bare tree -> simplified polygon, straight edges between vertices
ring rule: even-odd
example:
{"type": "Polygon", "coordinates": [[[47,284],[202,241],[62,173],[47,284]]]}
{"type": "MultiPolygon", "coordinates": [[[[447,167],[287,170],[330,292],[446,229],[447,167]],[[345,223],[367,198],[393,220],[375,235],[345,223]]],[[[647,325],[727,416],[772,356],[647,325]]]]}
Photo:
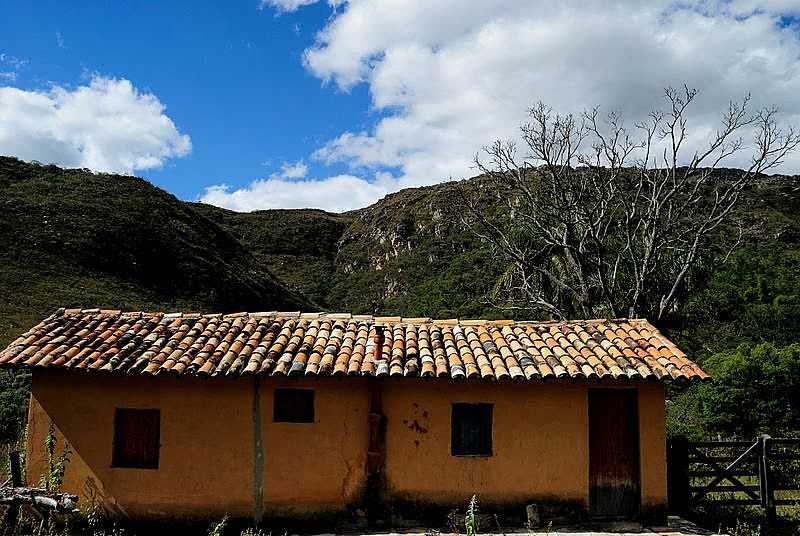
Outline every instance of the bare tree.
{"type": "Polygon", "coordinates": [[[701,150],[688,150],[688,112],[698,92],[686,87],[665,89],[666,111],[655,111],[629,131],[618,112],[601,117],[597,108],[576,116],[559,114],[540,102],[529,110],[529,121],[521,126],[524,155],[512,141],[496,141],[474,159],[483,176],[483,181],[464,182],[465,222],[494,248],[498,256],[508,261],[508,269],[499,286],[505,307],[543,310],[557,318],[568,315],[660,318],[675,308],[678,298],[699,263],[709,261],[706,252],[719,243],[720,226],[730,218],[743,190],[761,174],[775,167],[800,144],[800,135],[792,128],[781,128],[777,121],[777,108],[766,108],[751,114],[749,97],[729,104],[714,135],[701,150]],[[747,149],[742,135],[753,131],[750,165],[744,170],[717,170],[724,160],[747,149]],[[485,200],[486,187],[504,202],[504,210],[492,212],[485,200]]]}

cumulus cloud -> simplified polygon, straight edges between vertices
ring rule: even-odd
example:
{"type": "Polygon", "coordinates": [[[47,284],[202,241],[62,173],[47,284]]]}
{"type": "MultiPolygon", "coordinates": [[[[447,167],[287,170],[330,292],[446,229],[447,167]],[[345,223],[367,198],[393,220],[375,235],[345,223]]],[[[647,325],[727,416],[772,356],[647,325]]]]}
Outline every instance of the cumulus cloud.
{"type": "MultiPolygon", "coordinates": [[[[377,122],[367,130],[342,132],[311,155],[322,164],[345,162],[355,175],[383,174],[383,189],[373,189],[373,179],[359,182],[374,198],[402,187],[421,185],[474,174],[472,159],[481,147],[498,138],[516,139],[527,108],[539,99],[562,112],[579,112],[595,106],[624,113],[630,125],[662,102],[663,87],[685,83],[701,90],[692,112],[690,147],[700,147],[712,133],[728,102],[752,92],[752,108],[773,104],[781,108],[788,123],[800,125],[800,28],[791,22],[800,12],[800,4],[791,0],[691,0],[687,2],[623,0],[610,4],[606,2],[514,0],[483,2],[408,0],[337,0],[327,2],[336,10],[302,59],[308,71],[345,92],[360,84],[367,84],[377,122]]],[[[295,9],[313,0],[274,0],[267,3],[295,9]]],[[[800,172],[800,155],[794,154],[779,171],[800,172]]],[[[723,164],[747,165],[746,153],[723,164]]],[[[294,189],[315,189],[315,181],[304,181],[294,189]]]]}
{"type": "Polygon", "coordinates": [[[294,180],[276,175],[254,181],[244,188],[232,189],[226,184],[215,185],[207,188],[199,201],[241,212],[274,208],[318,208],[334,212],[342,212],[366,206],[390,192],[394,185],[392,180],[371,181],[352,175],[340,175],[314,180],[308,179],[294,180]]]}
{"type": "Polygon", "coordinates": [[[26,65],[28,61],[7,53],[0,53],[0,65],[3,65],[16,71],[20,69],[26,65]]]}
{"type": "Polygon", "coordinates": [[[294,163],[285,163],[281,166],[281,170],[279,174],[281,177],[289,179],[298,179],[306,177],[308,170],[308,166],[301,160],[294,163]]]}
{"type": "Polygon", "coordinates": [[[27,64],[27,60],[21,59],[6,53],[0,53],[0,81],[13,82],[18,78],[18,71],[22,69],[27,64]]]}
{"type": "MultiPolygon", "coordinates": [[[[305,52],[305,64],[313,74],[346,90],[361,82],[369,85],[373,108],[383,115],[367,132],[344,132],[316,152],[315,156],[326,163],[341,161],[357,167],[399,168],[404,181],[414,183],[472,174],[471,159],[481,146],[496,138],[515,138],[527,107],[539,99],[559,110],[579,112],[596,105],[607,111],[620,110],[632,123],[658,104],[664,86],[686,83],[702,91],[693,111],[694,145],[702,145],[730,100],[752,93],[754,107],[777,103],[789,122],[800,123],[800,34],[796,27],[786,26],[782,16],[799,11],[796,2],[752,2],[748,1],[687,3],[622,1],[612,5],[605,3],[516,1],[462,3],[458,1],[354,0],[319,33],[317,44],[305,52]]],[[[798,172],[800,161],[796,154],[781,170],[798,172]]],[[[748,157],[744,155],[725,164],[745,165],[748,157]]]]}
{"type": "Polygon", "coordinates": [[[138,170],[160,167],[167,158],[186,156],[191,150],[191,141],[188,135],[182,134],[165,112],[165,107],[154,94],[141,92],[128,80],[95,76],[88,84],[73,89],[59,86],[43,91],[27,91],[12,87],[0,87],[0,154],[72,167],[84,167],[99,171],[129,173],[138,170]]]}

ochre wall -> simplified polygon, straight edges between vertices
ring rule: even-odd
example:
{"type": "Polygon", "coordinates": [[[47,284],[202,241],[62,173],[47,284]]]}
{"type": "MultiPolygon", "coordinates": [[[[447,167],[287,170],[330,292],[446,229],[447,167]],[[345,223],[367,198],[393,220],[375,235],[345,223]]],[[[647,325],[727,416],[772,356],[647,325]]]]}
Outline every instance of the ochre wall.
{"type": "MultiPolygon", "coordinates": [[[[253,379],[135,378],[35,370],[29,420],[28,479],[35,484],[45,468],[44,442],[51,418],[56,425],[59,439],[67,438],[72,451],[63,488],[81,495],[84,507],[96,496],[109,508],[132,516],[215,517],[225,514],[250,517],[259,510],[254,504],[253,379]],[[161,448],[159,470],[110,468],[115,407],[158,408],[161,412],[161,448]]],[[[382,404],[387,423],[385,475],[389,500],[461,505],[474,493],[485,503],[514,503],[540,499],[564,501],[588,507],[588,426],[587,389],[609,384],[573,383],[495,383],[404,380],[383,381],[382,404]],[[493,456],[488,458],[450,456],[450,404],[454,402],[493,402],[493,456]]],[[[369,381],[362,378],[307,380],[259,379],[260,413],[263,458],[261,511],[266,515],[299,515],[344,509],[363,500],[368,439],[369,381]],[[273,390],[280,386],[315,389],[315,424],[273,423],[273,390]]],[[[666,501],[666,465],[663,386],[653,383],[618,384],[614,387],[639,387],[642,510],[662,508],[666,501]]]]}
{"type": "Polygon", "coordinates": [[[484,502],[510,502],[523,501],[537,495],[582,500],[587,494],[588,477],[587,412],[584,388],[568,384],[508,384],[501,386],[489,384],[445,383],[441,384],[404,382],[388,384],[383,395],[384,411],[388,420],[386,470],[388,487],[393,496],[426,502],[464,503],[475,493],[484,502]],[[451,406],[453,402],[493,402],[493,455],[489,457],[451,457],[451,406]]]}
{"type": "Polygon", "coordinates": [[[644,384],[639,389],[639,406],[641,493],[643,514],[650,511],[657,515],[666,514],[667,496],[667,470],[665,398],[664,387],[660,384],[644,384]]]}
{"type": "Polygon", "coordinates": [[[264,380],[261,387],[263,452],[264,514],[285,516],[312,512],[340,510],[362,500],[361,494],[365,484],[365,472],[368,430],[369,393],[365,380],[360,378],[329,378],[321,380],[264,380]],[[315,388],[315,420],[314,424],[273,422],[274,387],[315,388]]]}
{"type": "Polygon", "coordinates": [[[44,443],[51,418],[73,451],[67,469],[63,488],[81,496],[80,503],[85,508],[99,489],[105,507],[136,517],[213,515],[249,515],[253,512],[252,475],[252,380],[203,381],[192,378],[125,378],[38,370],[34,372],[32,400],[29,416],[27,473],[29,481],[35,483],[46,467],[44,443]],[[114,412],[116,407],[159,409],[161,414],[160,447],[159,470],[119,468],[111,468],[114,412]]]}
{"type": "MultiPolygon", "coordinates": [[[[253,379],[126,378],[35,370],[28,429],[28,479],[34,485],[46,469],[44,444],[51,418],[56,426],[60,453],[65,437],[72,450],[63,488],[79,495],[84,506],[97,496],[108,509],[133,516],[150,517],[173,515],[184,517],[209,517],[225,515],[251,517],[255,514],[254,497],[253,379]],[[111,468],[114,411],[116,407],[161,409],[159,470],[111,468]]],[[[331,379],[319,381],[259,379],[263,464],[262,511],[266,514],[288,515],[342,509],[359,499],[364,486],[368,425],[368,391],[363,379],[331,379]],[[273,393],[275,386],[315,387],[315,424],[273,423],[273,393]]]]}
{"type": "MultiPolygon", "coordinates": [[[[540,499],[576,503],[588,509],[588,417],[587,392],[589,388],[608,387],[608,383],[539,383],[387,382],[383,392],[383,409],[388,421],[386,467],[388,489],[391,496],[412,502],[452,504],[464,504],[475,493],[485,503],[517,503],[540,499]],[[451,457],[451,406],[452,402],[485,402],[493,404],[493,455],[489,457],[451,457]]],[[[653,383],[632,384],[618,383],[612,388],[639,387],[640,467],[643,511],[662,507],[666,502],[666,455],[663,386],[653,383]]]]}

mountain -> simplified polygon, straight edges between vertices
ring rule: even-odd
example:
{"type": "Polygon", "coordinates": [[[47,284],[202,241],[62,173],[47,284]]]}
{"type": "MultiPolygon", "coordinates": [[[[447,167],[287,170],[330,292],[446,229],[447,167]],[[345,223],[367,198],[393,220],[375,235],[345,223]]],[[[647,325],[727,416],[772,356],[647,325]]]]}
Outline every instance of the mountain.
{"type": "Polygon", "coordinates": [[[189,203],[193,209],[218,224],[234,237],[254,258],[257,264],[276,274],[287,287],[304,295],[319,307],[330,308],[328,297],[330,282],[336,271],[335,262],[337,257],[339,240],[355,218],[351,215],[328,213],[324,211],[311,209],[289,210],[269,210],[241,213],[201,203],[189,203]]]}
{"type": "Polygon", "coordinates": [[[100,307],[135,310],[197,310],[210,311],[304,309],[313,308],[306,298],[286,287],[224,228],[187,204],[142,179],[24,162],[0,156],[0,346],[7,344],[12,338],[61,306],[100,307]]]}
{"type": "MultiPolygon", "coordinates": [[[[269,210],[239,213],[200,203],[186,203],[140,179],[25,163],[11,158],[0,158],[0,247],[5,253],[0,263],[0,344],[62,304],[130,309],[237,310],[311,309],[438,318],[499,317],[511,314],[492,307],[492,292],[507,267],[463,222],[456,200],[462,190],[454,182],[403,190],[362,209],[342,214],[313,210],[269,210]]],[[[734,220],[743,224],[742,247],[719,269],[694,278],[693,291],[681,314],[662,327],[692,352],[706,355],[749,341],[793,342],[800,331],[800,187],[797,177],[763,177],[745,192],[734,220]]],[[[490,188],[479,188],[487,205],[498,206],[490,188]]]]}
{"type": "Polygon", "coordinates": [[[268,210],[249,213],[238,213],[204,204],[193,204],[194,208],[224,227],[287,285],[309,297],[317,306],[330,311],[411,316],[425,315],[438,318],[491,316],[499,314],[486,304],[483,297],[493,286],[500,268],[482,244],[465,227],[453,202],[456,182],[408,189],[390,195],[368,207],[343,214],[333,214],[318,210],[268,210]]]}
{"type": "MultiPolygon", "coordinates": [[[[204,205],[194,207],[223,226],[287,285],[311,298],[320,308],[331,311],[448,318],[515,316],[513,312],[498,310],[491,305],[493,289],[507,267],[464,225],[456,200],[461,190],[454,181],[427,187],[408,189],[394,193],[366,208],[343,214],[332,214],[314,210],[271,210],[242,214],[204,205]]],[[[800,332],[800,182],[797,177],[763,176],[743,192],[741,202],[729,225],[722,232],[734,236],[742,229],[740,248],[722,266],[711,272],[700,272],[691,280],[692,290],[680,313],[660,325],[699,359],[742,343],[767,341],[790,345],[800,332]]],[[[487,190],[483,203],[498,203],[487,190]]],[[[736,170],[719,170],[722,177],[736,170]]]]}

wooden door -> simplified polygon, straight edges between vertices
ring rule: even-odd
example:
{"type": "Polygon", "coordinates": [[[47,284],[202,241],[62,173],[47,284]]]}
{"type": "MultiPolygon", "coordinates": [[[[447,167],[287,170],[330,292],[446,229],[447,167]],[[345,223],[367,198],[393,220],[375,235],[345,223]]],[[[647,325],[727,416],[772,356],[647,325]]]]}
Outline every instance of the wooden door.
{"type": "Polygon", "coordinates": [[[593,516],[605,518],[632,518],[638,516],[640,501],[639,443],[638,408],[638,391],[629,389],[590,389],[588,398],[589,410],[589,471],[590,511],[593,516]]]}

